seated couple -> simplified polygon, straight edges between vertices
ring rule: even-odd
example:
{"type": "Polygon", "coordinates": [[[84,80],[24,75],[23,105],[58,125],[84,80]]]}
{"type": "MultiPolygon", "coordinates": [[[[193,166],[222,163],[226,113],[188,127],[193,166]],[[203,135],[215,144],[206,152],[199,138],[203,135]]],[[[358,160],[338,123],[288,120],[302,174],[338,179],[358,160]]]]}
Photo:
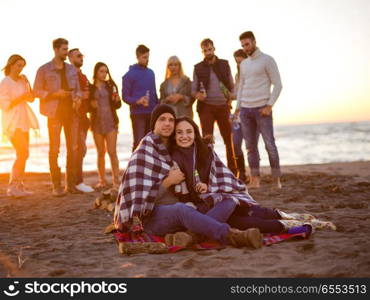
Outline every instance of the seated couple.
{"type": "Polygon", "coordinates": [[[301,226],[290,228],[279,211],[260,207],[247,192],[246,188],[221,161],[211,147],[202,140],[198,127],[190,118],[184,117],[176,119],[173,109],[169,105],[161,104],[153,110],[151,118],[151,132],[144,137],[132,155],[123,176],[115,208],[114,221],[116,228],[121,231],[128,231],[139,232],[143,230],[147,233],[166,237],[166,244],[178,246],[189,246],[196,238],[203,237],[217,241],[223,244],[230,244],[237,247],[246,246],[259,249],[262,245],[262,232],[276,233],[285,232],[299,232],[312,230],[309,226],[301,226]]]}

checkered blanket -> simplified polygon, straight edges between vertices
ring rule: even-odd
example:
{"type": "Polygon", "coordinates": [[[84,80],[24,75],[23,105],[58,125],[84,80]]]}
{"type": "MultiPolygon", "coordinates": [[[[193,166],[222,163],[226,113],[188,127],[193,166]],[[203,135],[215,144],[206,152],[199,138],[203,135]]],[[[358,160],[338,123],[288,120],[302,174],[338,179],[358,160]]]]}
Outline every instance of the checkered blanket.
{"type": "MultiPolygon", "coordinates": [[[[208,184],[208,192],[199,195],[200,198],[206,202],[214,205],[226,198],[232,198],[238,205],[242,201],[249,205],[256,205],[258,204],[247,191],[245,184],[235,177],[233,173],[228,169],[220,159],[211,146],[209,148],[212,154],[212,160],[208,184]]],[[[174,190],[176,195],[181,199],[181,196],[187,195],[189,192],[185,181],[175,186],[174,190]]],[[[200,179],[194,163],[193,169],[194,171],[194,180],[195,184],[199,183],[200,179]]],[[[195,163],[195,149],[194,152],[193,160],[195,163]]],[[[177,166],[176,162],[173,163],[177,166]]]]}
{"type": "Polygon", "coordinates": [[[165,146],[159,136],[149,132],[143,139],[131,156],[127,167],[123,175],[115,207],[114,218],[115,225],[122,225],[127,229],[131,228],[133,217],[141,218],[145,216],[149,216],[154,207],[159,188],[163,179],[168,173],[172,165],[172,160],[165,146]]]}

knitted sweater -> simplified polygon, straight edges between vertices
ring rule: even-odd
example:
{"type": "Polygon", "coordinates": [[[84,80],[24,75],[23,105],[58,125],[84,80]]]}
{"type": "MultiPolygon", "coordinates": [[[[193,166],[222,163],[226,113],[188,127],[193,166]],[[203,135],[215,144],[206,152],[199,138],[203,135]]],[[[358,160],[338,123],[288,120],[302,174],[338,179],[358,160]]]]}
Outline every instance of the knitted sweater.
{"type": "Polygon", "coordinates": [[[242,62],[240,66],[240,75],[237,98],[238,102],[238,108],[243,107],[249,108],[258,107],[269,105],[273,106],[280,94],[282,87],[279,71],[275,60],[270,56],[263,53],[257,48],[253,54],[242,62]],[[273,89],[271,93],[271,85],[273,85],[273,89]]]}

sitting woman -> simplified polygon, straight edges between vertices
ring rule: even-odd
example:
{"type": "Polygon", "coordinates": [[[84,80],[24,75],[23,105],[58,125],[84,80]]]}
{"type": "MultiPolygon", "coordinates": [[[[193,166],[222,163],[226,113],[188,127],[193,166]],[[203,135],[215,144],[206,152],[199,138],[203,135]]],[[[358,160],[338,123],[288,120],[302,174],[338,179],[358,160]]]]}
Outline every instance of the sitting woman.
{"type": "Polygon", "coordinates": [[[224,165],[213,150],[201,137],[198,126],[190,118],[184,117],[176,119],[175,136],[175,142],[173,142],[172,157],[177,164],[181,171],[185,174],[186,180],[175,186],[175,192],[181,201],[189,204],[202,213],[206,213],[216,204],[222,201],[225,211],[223,216],[228,215],[228,222],[232,227],[244,230],[248,228],[259,228],[262,233],[280,233],[285,232],[292,233],[305,232],[310,233],[312,229],[311,225],[291,226],[297,223],[282,220],[286,214],[274,209],[260,207],[248,193],[245,185],[233,175],[233,173],[224,165]]]}
{"type": "Polygon", "coordinates": [[[191,82],[189,78],[185,75],[183,71],[181,62],[177,56],[171,56],[168,60],[166,70],[165,81],[161,84],[160,89],[160,101],[161,103],[170,105],[175,111],[176,117],[185,116],[193,118],[192,106],[194,99],[191,95],[191,82]]]}

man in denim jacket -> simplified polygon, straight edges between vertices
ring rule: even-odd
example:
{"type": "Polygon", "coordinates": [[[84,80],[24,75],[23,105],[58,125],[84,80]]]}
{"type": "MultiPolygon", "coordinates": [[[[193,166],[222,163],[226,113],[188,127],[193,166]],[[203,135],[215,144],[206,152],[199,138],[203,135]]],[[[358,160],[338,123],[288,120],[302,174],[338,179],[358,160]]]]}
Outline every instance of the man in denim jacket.
{"type": "Polygon", "coordinates": [[[53,41],[53,47],[55,55],[52,60],[39,68],[37,72],[34,84],[34,95],[40,99],[40,112],[48,118],[49,146],[49,162],[51,177],[53,185],[53,195],[58,197],[66,194],[66,192],[75,193],[80,192],[75,188],[74,173],[74,156],[76,145],[75,139],[73,135],[73,124],[72,111],[78,109],[81,104],[81,98],[82,94],[80,89],[77,71],[72,65],[65,63],[68,53],[68,40],[59,38],[53,41]],[[61,185],[61,171],[58,165],[58,157],[60,145],[60,136],[62,128],[64,129],[67,151],[66,182],[65,192],[61,185]]]}

